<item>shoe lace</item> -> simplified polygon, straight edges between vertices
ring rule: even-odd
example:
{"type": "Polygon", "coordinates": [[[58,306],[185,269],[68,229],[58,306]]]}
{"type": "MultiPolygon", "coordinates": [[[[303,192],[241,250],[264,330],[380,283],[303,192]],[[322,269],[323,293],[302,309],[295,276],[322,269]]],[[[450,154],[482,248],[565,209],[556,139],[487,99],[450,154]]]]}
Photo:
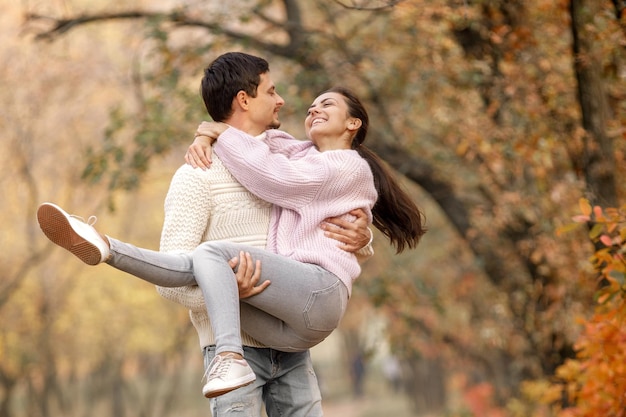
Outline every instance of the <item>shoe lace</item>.
{"type": "Polygon", "coordinates": [[[201,379],[201,383],[202,382],[208,381],[208,378],[211,368],[210,366],[206,368],[204,373],[201,379]]]}
{"type": "Polygon", "coordinates": [[[220,355],[216,355],[215,357],[207,369],[206,369],[202,379],[203,381],[207,381],[212,379],[224,377],[227,373],[229,369],[232,362],[232,355],[229,355],[224,356],[220,355]]]}
{"type": "Polygon", "coordinates": [[[82,222],[87,224],[90,226],[94,226],[97,221],[97,217],[94,215],[90,216],[85,222],[85,219],[83,217],[71,214],[70,213],[70,217],[74,218],[81,221],[82,222]]]}

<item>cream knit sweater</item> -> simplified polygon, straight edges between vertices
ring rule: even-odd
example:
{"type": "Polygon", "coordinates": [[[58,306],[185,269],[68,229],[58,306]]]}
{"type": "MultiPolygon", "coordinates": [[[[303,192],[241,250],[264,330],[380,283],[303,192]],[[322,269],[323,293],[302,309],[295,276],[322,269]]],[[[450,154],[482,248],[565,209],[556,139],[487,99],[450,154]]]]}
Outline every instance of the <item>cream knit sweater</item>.
{"type": "MultiPolygon", "coordinates": [[[[254,196],[233,178],[217,156],[213,154],[211,168],[207,170],[195,169],[188,165],[184,165],[179,168],[172,179],[164,204],[164,221],[159,250],[166,252],[192,251],[201,243],[208,240],[228,240],[262,248],[266,246],[271,205],[254,196]]],[[[158,293],[165,298],[188,307],[191,321],[197,331],[201,348],[215,343],[213,333],[201,290],[197,285],[173,288],[157,287],[158,293]]],[[[242,341],[244,346],[263,347],[261,344],[242,331],[242,341]]]]}

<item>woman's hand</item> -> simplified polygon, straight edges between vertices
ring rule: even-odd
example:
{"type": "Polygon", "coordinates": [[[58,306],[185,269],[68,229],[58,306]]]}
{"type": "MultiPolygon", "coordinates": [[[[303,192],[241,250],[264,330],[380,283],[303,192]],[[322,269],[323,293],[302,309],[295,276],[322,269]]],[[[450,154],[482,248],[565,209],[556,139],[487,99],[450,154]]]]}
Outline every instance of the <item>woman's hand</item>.
{"type": "Polygon", "coordinates": [[[227,124],[218,122],[202,122],[199,126],[195,135],[194,141],[188,149],[185,155],[185,161],[194,168],[198,168],[205,169],[210,168],[212,152],[211,145],[216,141],[220,134],[224,132],[229,127],[227,124]]]}
{"type": "Polygon", "coordinates": [[[189,147],[185,155],[185,162],[195,168],[200,168],[204,170],[211,167],[212,159],[211,161],[212,152],[211,143],[209,138],[205,136],[196,136],[193,143],[189,147]]]}

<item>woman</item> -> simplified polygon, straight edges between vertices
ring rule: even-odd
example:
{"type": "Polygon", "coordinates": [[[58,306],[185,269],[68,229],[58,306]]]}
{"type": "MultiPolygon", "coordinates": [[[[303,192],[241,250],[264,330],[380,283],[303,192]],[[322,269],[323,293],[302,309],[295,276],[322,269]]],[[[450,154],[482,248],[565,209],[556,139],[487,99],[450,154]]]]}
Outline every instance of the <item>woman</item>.
{"type": "Polygon", "coordinates": [[[43,231],[52,241],[69,250],[89,265],[104,262],[159,286],[168,287],[198,284],[202,289],[215,334],[217,355],[208,369],[208,379],[202,391],[208,397],[217,396],[252,382],[256,377],[243,358],[240,336],[240,327],[268,347],[286,351],[306,350],[324,340],[337,326],[345,310],[353,282],[361,272],[355,256],[338,248],[317,227],[325,218],[339,215],[361,207],[398,250],[415,247],[424,232],[421,213],[375,155],[362,145],[368,129],[368,115],[359,100],[350,92],[342,88],[333,88],[318,96],[307,112],[304,129],[310,141],[298,141],[280,130],[269,131],[265,143],[220,123],[203,123],[197,132],[216,142],[213,149],[236,179],[250,191],[274,205],[266,251],[226,242],[205,242],[191,254],[170,254],[140,249],[111,238],[103,237],[89,225],[77,221],[55,205],[47,203],[40,207],[38,217],[43,231]],[[229,260],[242,254],[256,261],[255,275],[261,285],[271,278],[271,285],[255,296],[239,301],[236,281],[229,260]]]}

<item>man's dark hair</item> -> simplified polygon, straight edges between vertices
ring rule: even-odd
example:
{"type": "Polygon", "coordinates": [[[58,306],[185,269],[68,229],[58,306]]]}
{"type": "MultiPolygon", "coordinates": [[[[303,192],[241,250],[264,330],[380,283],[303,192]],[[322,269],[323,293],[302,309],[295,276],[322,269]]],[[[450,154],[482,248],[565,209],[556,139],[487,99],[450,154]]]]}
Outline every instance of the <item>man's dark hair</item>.
{"type": "Polygon", "coordinates": [[[252,97],[256,97],[261,75],[269,71],[269,65],[266,60],[252,55],[238,52],[230,52],[217,57],[205,70],[201,85],[201,93],[206,109],[214,121],[222,122],[232,115],[232,102],[238,92],[243,90],[252,97]]]}

